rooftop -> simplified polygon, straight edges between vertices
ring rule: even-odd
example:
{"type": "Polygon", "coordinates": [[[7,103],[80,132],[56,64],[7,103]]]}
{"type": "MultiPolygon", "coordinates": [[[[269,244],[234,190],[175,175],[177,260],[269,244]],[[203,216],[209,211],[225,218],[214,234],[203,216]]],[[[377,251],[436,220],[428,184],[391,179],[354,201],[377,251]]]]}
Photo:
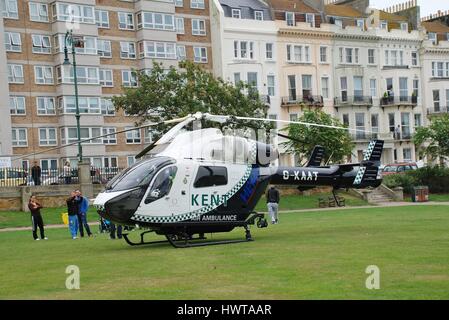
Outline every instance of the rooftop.
{"type": "Polygon", "coordinates": [[[305,13],[319,13],[317,10],[311,7],[306,4],[301,0],[270,0],[268,1],[272,8],[277,11],[287,11],[305,13]]]}
{"type": "Polygon", "coordinates": [[[446,25],[438,21],[424,21],[420,24],[426,29],[427,32],[442,33],[449,33],[449,26],[446,25]]]}
{"type": "Polygon", "coordinates": [[[341,17],[355,17],[353,18],[363,17],[364,15],[360,12],[352,7],[347,5],[341,5],[329,4],[325,6],[325,11],[326,15],[341,17]]]}

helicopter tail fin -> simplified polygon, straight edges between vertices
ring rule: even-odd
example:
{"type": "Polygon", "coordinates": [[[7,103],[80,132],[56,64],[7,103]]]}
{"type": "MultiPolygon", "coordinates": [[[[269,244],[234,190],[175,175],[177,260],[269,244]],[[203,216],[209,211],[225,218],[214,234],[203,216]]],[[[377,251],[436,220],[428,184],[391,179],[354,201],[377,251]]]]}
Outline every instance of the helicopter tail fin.
{"type": "Polygon", "coordinates": [[[359,169],[353,183],[354,185],[359,187],[364,185],[371,186],[375,186],[381,182],[381,176],[379,173],[382,153],[383,149],[384,141],[380,140],[374,140],[369,143],[367,150],[364,151],[364,158],[360,165],[359,169]]]}
{"type": "Polygon", "coordinates": [[[318,145],[314,147],[314,148],[307,164],[306,167],[319,167],[324,157],[324,151],[325,151],[324,147],[318,145]]]}

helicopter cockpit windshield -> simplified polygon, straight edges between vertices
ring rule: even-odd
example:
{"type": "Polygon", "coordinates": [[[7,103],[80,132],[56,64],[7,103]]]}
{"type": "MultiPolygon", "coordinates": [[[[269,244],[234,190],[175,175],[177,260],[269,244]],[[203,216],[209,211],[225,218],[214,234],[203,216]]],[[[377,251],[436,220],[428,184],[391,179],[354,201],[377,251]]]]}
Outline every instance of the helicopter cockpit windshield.
{"type": "Polygon", "coordinates": [[[123,171],[118,175],[111,180],[106,186],[106,191],[120,191],[129,190],[138,187],[147,187],[150,183],[158,169],[168,164],[176,162],[173,158],[165,157],[153,157],[155,158],[146,159],[138,162],[132,166],[123,171]]]}

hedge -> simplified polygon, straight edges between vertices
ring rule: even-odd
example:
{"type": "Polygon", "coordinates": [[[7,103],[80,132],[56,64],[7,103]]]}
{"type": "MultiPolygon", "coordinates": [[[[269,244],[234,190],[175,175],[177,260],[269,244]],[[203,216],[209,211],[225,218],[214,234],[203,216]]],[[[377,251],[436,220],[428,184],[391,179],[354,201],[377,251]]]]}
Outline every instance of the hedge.
{"type": "Polygon", "coordinates": [[[383,182],[388,188],[403,187],[404,189],[404,193],[409,194],[413,194],[413,187],[418,186],[429,186],[429,193],[435,193],[440,194],[445,193],[449,193],[449,169],[441,166],[434,166],[432,167],[424,167],[414,171],[409,171],[405,173],[384,176],[383,182]]]}

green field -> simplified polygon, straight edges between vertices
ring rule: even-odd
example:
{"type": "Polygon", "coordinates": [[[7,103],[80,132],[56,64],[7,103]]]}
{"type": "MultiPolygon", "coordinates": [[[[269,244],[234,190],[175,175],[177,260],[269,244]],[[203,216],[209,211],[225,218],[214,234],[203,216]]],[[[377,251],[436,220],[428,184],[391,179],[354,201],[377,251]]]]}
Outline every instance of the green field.
{"type": "MultiPolygon", "coordinates": [[[[104,234],[88,239],[71,240],[67,229],[48,229],[48,241],[32,241],[31,231],[0,232],[0,255],[2,259],[0,266],[0,298],[61,299],[431,299],[449,299],[449,206],[414,206],[406,207],[351,209],[317,212],[280,214],[280,224],[263,229],[252,228],[254,242],[186,249],[175,249],[165,244],[146,247],[129,247],[121,240],[110,240],[104,234]],[[79,265],[81,276],[81,290],[67,290],[65,286],[65,270],[68,265],[79,265]],[[370,264],[380,267],[380,290],[365,289],[366,269],[370,264]]],[[[241,228],[231,233],[213,236],[216,238],[239,238],[244,234],[241,228]]]]}

